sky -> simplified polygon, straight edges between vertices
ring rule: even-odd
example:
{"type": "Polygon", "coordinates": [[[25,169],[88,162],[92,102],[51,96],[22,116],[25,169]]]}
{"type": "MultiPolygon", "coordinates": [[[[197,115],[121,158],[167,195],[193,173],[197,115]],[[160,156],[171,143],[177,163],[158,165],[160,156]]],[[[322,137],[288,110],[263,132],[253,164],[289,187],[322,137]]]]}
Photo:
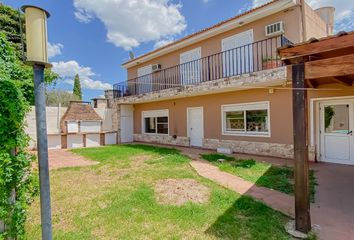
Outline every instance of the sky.
{"type": "MultiPolygon", "coordinates": [[[[53,65],[53,71],[63,76],[53,88],[72,91],[73,87],[73,78],[76,73],[80,74],[83,98],[87,101],[95,97],[102,96],[105,89],[111,89],[113,84],[127,80],[126,70],[120,65],[129,59],[129,51],[133,51],[136,57],[163,45],[214,24],[243,12],[251,8],[265,3],[270,0],[137,0],[0,0],[5,4],[17,8],[23,5],[34,5],[39,6],[49,11],[51,16],[48,20],[48,48],[49,60],[53,65]]],[[[354,0],[305,0],[314,8],[325,6],[336,6],[335,31],[343,30],[347,31],[354,30],[354,0]]]]}

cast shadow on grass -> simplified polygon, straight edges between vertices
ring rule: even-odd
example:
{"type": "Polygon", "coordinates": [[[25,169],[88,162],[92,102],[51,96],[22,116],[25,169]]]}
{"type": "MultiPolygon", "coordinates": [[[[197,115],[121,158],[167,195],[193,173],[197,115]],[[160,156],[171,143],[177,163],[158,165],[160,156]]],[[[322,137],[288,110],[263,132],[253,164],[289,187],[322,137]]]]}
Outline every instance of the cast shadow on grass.
{"type": "Polygon", "coordinates": [[[210,235],[217,238],[230,240],[235,239],[289,239],[289,236],[286,232],[284,226],[289,220],[289,218],[279,212],[277,212],[260,202],[256,201],[252,198],[247,196],[240,196],[229,209],[225,211],[222,215],[218,217],[214,223],[206,230],[206,234],[210,235]]]}
{"type": "MultiPolygon", "coordinates": [[[[294,191],[294,171],[293,167],[285,166],[278,166],[263,162],[258,162],[253,159],[237,159],[232,156],[228,156],[221,154],[216,153],[214,154],[205,154],[201,155],[202,158],[210,162],[219,167],[220,170],[227,172],[240,177],[246,180],[254,183],[258,186],[276,190],[286,194],[293,195],[294,191]]],[[[309,174],[310,188],[310,193],[311,201],[314,202],[315,198],[315,188],[317,184],[314,171],[310,170],[309,174]]]]}

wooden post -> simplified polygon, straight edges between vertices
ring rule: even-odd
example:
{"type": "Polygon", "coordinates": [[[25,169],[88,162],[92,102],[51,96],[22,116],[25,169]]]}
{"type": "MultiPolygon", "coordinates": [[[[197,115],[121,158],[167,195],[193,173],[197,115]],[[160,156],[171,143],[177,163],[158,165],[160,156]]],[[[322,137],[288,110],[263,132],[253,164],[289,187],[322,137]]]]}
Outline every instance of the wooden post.
{"type": "Polygon", "coordinates": [[[309,168],[308,157],[307,134],[307,94],[305,77],[305,70],[304,63],[301,63],[292,65],[292,74],[293,96],[293,118],[294,140],[294,149],[295,167],[294,171],[295,179],[295,214],[296,230],[307,233],[311,230],[310,211],[309,184],[309,168]]]}

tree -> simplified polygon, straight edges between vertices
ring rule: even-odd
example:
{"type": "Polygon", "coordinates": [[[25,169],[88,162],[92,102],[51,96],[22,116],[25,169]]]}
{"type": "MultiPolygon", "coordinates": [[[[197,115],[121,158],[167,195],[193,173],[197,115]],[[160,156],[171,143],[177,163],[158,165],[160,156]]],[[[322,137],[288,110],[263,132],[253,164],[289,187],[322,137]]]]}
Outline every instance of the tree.
{"type": "Polygon", "coordinates": [[[46,105],[49,106],[57,106],[60,104],[64,107],[68,107],[71,100],[72,101],[76,101],[80,100],[77,96],[72,93],[66,91],[60,90],[52,90],[54,91],[50,91],[46,92],[46,105]]]}
{"type": "Polygon", "coordinates": [[[79,98],[79,100],[82,100],[82,96],[81,87],[80,79],[78,74],[76,74],[74,79],[74,83],[73,94],[79,98]]]}

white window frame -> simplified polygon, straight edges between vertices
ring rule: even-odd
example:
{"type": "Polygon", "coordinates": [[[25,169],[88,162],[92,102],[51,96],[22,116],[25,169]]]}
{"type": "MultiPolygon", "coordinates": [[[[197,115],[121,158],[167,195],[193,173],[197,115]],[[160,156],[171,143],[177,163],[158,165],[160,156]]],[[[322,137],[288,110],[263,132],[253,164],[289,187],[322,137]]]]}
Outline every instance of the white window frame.
{"type": "Polygon", "coordinates": [[[79,121],[73,120],[67,120],[66,123],[67,121],[66,125],[67,123],[67,132],[70,133],[79,133],[80,131],[79,121]],[[75,130],[76,131],[73,131],[69,129],[69,124],[72,123],[76,123],[75,130]]]}
{"type": "Polygon", "coordinates": [[[142,128],[141,130],[142,134],[149,135],[157,135],[168,136],[169,134],[169,120],[170,122],[169,115],[169,111],[168,109],[165,109],[161,110],[156,110],[146,111],[142,111],[142,116],[141,123],[142,128]],[[167,117],[168,119],[167,123],[168,129],[168,133],[166,134],[161,133],[157,133],[157,127],[156,129],[156,133],[146,133],[145,130],[145,118],[147,118],[148,117],[155,117],[153,118],[162,117],[167,117]]]}
{"type": "MultiPolygon", "coordinates": [[[[222,105],[221,108],[222,133],[222,135],[237,136],[259,137],[271,137],[271,126],[270,107],[270,103],[269,101],[265,101],[263,102],[256,102],[250,103],[234,104],[222,105]],[[268,116],[268,123],[267,121],[268,132],[248,132],[247,130],[238,132],[232,131],[227,131],[226,128],[226,112],[231,111],[246,111],[249,110],[267,110],[268,116]]],[[[246,115],[244,117],[246,120],[246,115]]]]}

